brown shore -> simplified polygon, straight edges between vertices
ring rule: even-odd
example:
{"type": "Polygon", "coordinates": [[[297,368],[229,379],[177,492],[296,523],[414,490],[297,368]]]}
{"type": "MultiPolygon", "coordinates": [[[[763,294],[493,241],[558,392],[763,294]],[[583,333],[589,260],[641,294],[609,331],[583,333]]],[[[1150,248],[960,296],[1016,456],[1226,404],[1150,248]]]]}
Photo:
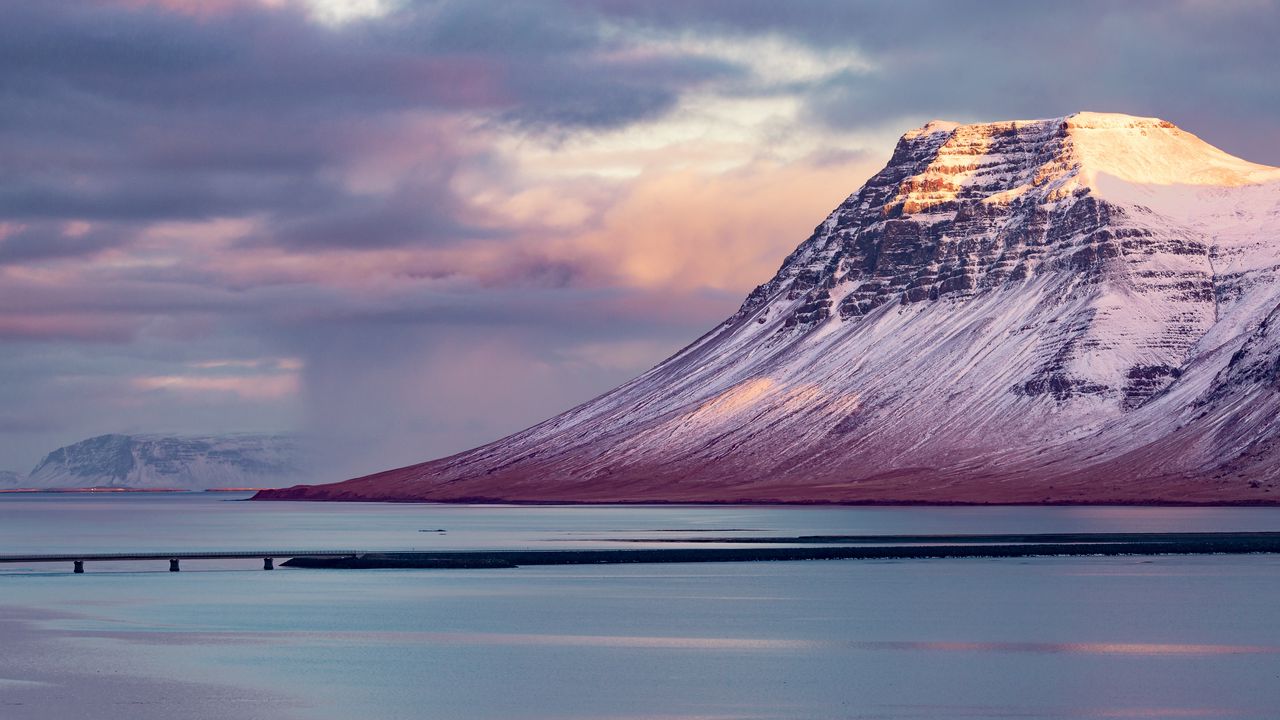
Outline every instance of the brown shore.
{"type": "Polygon", "coordinates": [[[563,506],[757,506],[906,507],[1199,507],[1280,507],[1280,497],[1212,500],[1126,499],[1069,499],[1036,501],[884,499],[850,500],[796,499],[771,498],[767,499],[624,499],[613,500],[597,499],[549,499],[545,500],[496,498],[487,496],[448,498],[382,497],[291,493],[292,488],[258,490],[249,500],[264,501],[340,502],[447,505],[563,506]]]}
{"type": "MultiPolygon", "coordinates": [[[[289,567],[335,569],[480,568],[508,568],[524,566],[594,564],[737,562],[861,559],[1013,558],[1067,556],[1254,554],[1280,553],[1280,532],[1245,532],[1241,533],[1100,533],[993,535],[818,536],[783,538],[711,538],[701,542],[798,544],[793,547],[724,547],[555,550],[527,550],[365,553],[338,557],[295,557],[282,564],[289,567]]],[[[692,542],[684,538],[670,542],[692,542]]]]}

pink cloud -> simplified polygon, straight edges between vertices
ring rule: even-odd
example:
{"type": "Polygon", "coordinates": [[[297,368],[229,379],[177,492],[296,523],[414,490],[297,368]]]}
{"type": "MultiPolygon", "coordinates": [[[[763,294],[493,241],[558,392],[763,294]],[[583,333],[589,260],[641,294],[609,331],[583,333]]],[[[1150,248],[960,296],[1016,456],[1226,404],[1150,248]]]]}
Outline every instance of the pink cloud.
{"type": "Polygon", "coordinates": [[[282,2],[264,2],[260,0],[104,0],[101,4],[122,6],[134,10],[158,9],[164,11],[194,17],[202,20],[225,15],[247,8],[282,5],[282,2]]]}
{"type": "MultiPolygon", "coordinates": [[[[707,289],[741,293],[772,276],[783,257],[812,231],[813,227],[875,169],[868,164],[830,164],[813,161],[786,163],[759,162],[724,174],[698,170],[656,173],[635,178],[601,214],[595,224],[564,235],[545,251],[552,257],[570,259],[593,268],[599,282],[635,288],[685,291],[707,289]]],[[[571,195],[562,200],[547,195],[543,215],[555,216],[559,204],[575,202],[571,195]]]]}
{"type": "Polygon", "coordinates": [[[126,343],[135,337],[142,322],[138,318],[68,314],[0,314],[0,340],[61,341],[66,340],[88,342],[126,343]]]}
{"type": "Polygon", "coordinates": [[[133,388],[143,391],[168,391],[186,395],[216,394],[230,394],[246,400],[275,400],[296,395],[299,388],[298,375],[290,374],[239,376],[166,375],[134,377],[131,382],[133,388]]]}

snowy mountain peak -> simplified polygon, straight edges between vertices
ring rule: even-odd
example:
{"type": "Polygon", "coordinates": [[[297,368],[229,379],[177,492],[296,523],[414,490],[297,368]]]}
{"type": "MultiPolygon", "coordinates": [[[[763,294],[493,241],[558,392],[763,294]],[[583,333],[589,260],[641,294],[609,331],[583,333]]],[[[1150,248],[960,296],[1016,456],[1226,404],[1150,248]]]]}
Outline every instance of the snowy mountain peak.
{"type": "MultiPolygon", "coordinates": [[[[785,262],[774,279],[754,291],[731,322],[753,315],[769,300],[785,286],[789,300],[801,300],[787,313],[788,326],[807,326],[837,314],[844,319],[861,316],[890,299],[907,303],[963,295],[1026,281],[1043,268],[1093,264],[1095,252],[1109,253],[1118,246],[1107,234],[1119,226],[1142,225],[1124,231],[1150,235],[1139,215],[1156,210],[1172,217],[1198,213],[1201,219],[1230,215],[1259,221],[1274,214],[1275,187],[1280,170],[1232,157],[1163,120],[1117,114],[1079,113],[1061,118],[962,125],[937,121],[902,136],[888,165],[841,205],[785,262]],[[1249,184],[1264,186],[1252,195],[1222,191],[1249,184]]],[[[1208,273],[1210,245],[1180,242],[1175,255],[1197,255],[1208,273]]]]}
{"type": "MultiPolygon", "coordinates": [[[[936,159],[919,173],[925,178],[952,177],[946,185],[953,190],[970,183],[991,184],[993,171],[1019,169],[1033,183],[1004,187],[1006,194],[1057,181],[1066,194],[1082,186],[1098,190],[1097,176],[1105,175],[1133,184],[1238,186],[1280,180],[1280,169],[1252,163],[1230,155],[1165,120],[1112,113],[1080,112],[1061,118],[1021,120],[966,125],[936,120],[903,135],[898,147],[912,153],[937,152],[936,159]],[[1001,142],[1010,138],[1019,138],[1019,143],[1001,142]]],[[[1063,198],[1064,192],[1048,199],[1063,198]]],[[[924,178],[918,184],[929,184],[924,178]]]]}
{"type": "Polygon", "coordinates": [[[1231,187],[1280,180],[1280,169],[1249,162],[1231,155],[1166,121],[1154,118],[1140,118],[1119,114],[1079,113],[1064,119],[1067,134],[1071,139],[1071,150],[1079,165],[1091,173],[1089,185],[1096,188],[1096,174],[1106,174],[1130,183],[1150,185],[1206,185],[1231,187]]]}
{"type": "Polygon", "coordinates": [[[935,119],[928,122],[922,127],[909,131],[903,135],[903,140],[913,140],[920,137],[924,137],[936,135],[942,133],[950,133],[962,125],[956,122],[938,119],[935,119]]]}
{"type": "Polygon", "coordinates": [[[108,434],[87,439],[57,449],[47,454],[23,482],[26,486],[40,488],[73,488],[98,487],[193,489],[273,486],[295,481],[304,476],[306,465],[300,439],[290,435],[238,434],[214,436],[180,436],[149,434],[108,434]]]}
{"type": "Polygon", "coordinates": [[[1280,501],[1280,424],[1280,175],[1280,170],[1234,158],[1162,119],[1079,112],[1063,118],[961,125],[936,120],[901,137],[888,164],[841,204],[787,257],[774,277],[751,292],[735,315],[662,364],[609,393],[506,439],[459,455],[334,485],[278,491],[265,496],[364,499],[930,501],[1003,502],[1280,501]]]}

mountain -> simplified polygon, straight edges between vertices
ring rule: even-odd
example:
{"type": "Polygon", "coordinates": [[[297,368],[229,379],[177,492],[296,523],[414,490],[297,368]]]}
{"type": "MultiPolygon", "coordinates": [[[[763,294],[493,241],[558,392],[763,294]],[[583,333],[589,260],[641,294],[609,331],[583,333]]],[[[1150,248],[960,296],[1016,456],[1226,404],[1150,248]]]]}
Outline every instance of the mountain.
{"type": "Polygon", "coordinates": [[[23,486],[24,476],[15,471],[4,470],[0,470],[0,489],[7,488],[17,488],[23,486]]]}
{"type": "Polygon", "coordinates": [[[264,492],[257,497],[347,500],[685,502],[1270,503],[1280,500],[1280,270],[1280,170],[1232,157],[1162,119],[1080,112],[1064,118],[965,125],[934,121],[901,137],[887,166],[833,211],[731,318],[645,374],[604,395],[510,437],[458,455],[341,483],[264,492]]]}
{"type": "Polygon", "coordinates": [[[54,450],[43,459],[23,482],[26,487],[62,488],[105,487],[191,489],[280,486],[305,477],[304,451],[298,438],[288,435],[241,434],[195,437],[109,434],[91,438],[54,450]]]}

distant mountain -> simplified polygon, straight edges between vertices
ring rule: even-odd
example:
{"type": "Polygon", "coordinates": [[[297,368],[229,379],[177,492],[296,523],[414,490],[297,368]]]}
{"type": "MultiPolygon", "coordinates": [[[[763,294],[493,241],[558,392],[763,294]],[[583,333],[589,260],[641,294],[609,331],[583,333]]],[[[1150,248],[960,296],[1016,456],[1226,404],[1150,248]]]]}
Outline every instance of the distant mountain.
{"type": "Polygon", "coordinates": [[[641,502],[1118,502],[1278,503],[1280,493],[1280,169],[1235,158],[1166,121],[1115,114],[1080,113],[1061,118],[966,125],[935,121],[902,136],[888,165],[832,212],[733,316],[666,361],[631,382],[525,431],[458,455],[340,483],[262,492],[261,498],[364,500],[641,502]]]}
{"type": "Polygon", "coordinates": [[[58,449],[48,454],[22,482],[23,486],[47,488],[92,487],[195,489],[240,487],[276,487],[307,478],[305,452],[299,437],[282,434],[241,434],[191,437],[144,434],[130,435],[110,434],[90,438],[58,449]]]}
{"type": "Polygon", "coordinates": [[[4,470],[0,470],[0,489],[22,487],[25,476],[15,471],[4,470]]]}

